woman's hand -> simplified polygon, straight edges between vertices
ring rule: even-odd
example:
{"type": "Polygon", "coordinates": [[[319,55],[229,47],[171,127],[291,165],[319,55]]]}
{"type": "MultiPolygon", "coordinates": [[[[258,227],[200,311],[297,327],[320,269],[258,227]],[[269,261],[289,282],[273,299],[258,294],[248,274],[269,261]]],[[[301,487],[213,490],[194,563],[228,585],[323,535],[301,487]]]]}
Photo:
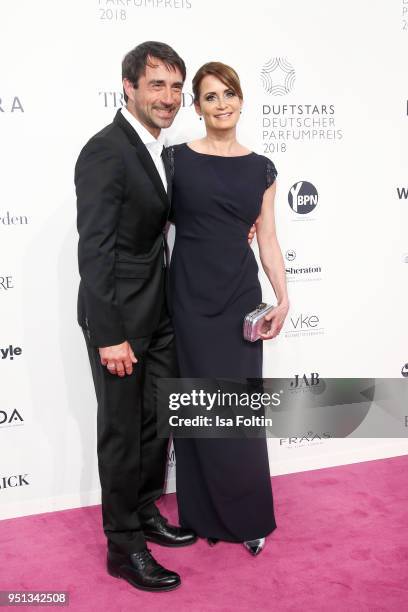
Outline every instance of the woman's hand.
{"type": "Polygon", "coordinates": [[[264,326],[265,330],[260,335],[261,339],[266,340],[272,339],[279,335],[282,328],[288,312],[289,308],[289,303],[281,303],[275,307],[272,311],[265,316],[265,322],[266,322],[264,326]]]}

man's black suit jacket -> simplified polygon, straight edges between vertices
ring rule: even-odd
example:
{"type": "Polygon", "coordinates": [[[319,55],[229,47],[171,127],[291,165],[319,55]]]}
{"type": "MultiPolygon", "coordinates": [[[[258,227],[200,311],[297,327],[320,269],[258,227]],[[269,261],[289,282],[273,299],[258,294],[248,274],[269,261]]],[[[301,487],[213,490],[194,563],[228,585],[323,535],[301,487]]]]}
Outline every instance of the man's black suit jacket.
{"type": "Polygon", "coordinates": [[[75,169],[75,181],[77,197],[79,243],[78,250],[79,271],[81,279],[78,298],[78,322],[85,330],[92,345],[98,347],[117,345],[127,339],[150,335],[157,326],[165,297],[166,276],[165,257],[166,246],[164,232],[169,214],[171,179],[165,162],[169,194],[167,194],[150,154],[132,126],[118,110],[113,122],[90,139],[80,153],[75,169]]]}

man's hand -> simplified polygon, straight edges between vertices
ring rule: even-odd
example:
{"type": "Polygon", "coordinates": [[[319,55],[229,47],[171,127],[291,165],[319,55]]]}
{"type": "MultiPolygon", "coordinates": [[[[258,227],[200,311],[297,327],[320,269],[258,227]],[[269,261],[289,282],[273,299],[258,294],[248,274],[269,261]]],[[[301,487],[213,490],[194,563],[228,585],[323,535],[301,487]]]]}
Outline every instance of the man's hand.
{"type": "Polygon", "coordinates": [[[108,371],[112,374],[124,378],[125,374],[131,375],[133,371],[133,364],[136,364],[138,361],[129,343],[126,341],[118,345],[107,347],[99,348],[99,352],[102,365],[107,367],[108,371]]]}
{"type": "Polygon", "coordinates": [[[248,234],[248,242],[250,246],[256,234],[256,222],[257,224],[259,217],[251,227],[248,234]]]}

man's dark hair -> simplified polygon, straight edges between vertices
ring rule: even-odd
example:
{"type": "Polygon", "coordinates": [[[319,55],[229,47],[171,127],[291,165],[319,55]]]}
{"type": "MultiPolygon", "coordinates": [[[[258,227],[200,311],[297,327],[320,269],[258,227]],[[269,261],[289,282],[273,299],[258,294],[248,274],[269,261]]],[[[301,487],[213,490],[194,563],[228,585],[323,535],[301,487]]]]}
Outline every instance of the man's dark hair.
{"type": "MultiPolygon", "coordinates": [[[[168,45],[162,42],[148,41],[138,45],[134,49],[127,53],[122,62],[122,79],[128,79],[136,89],[140,76],[144,74],[150,58],[156,58],[162,61],[166,66],[179,69],[182,75],[184,81],[186,77],[186,67],[182,58],[168,45]]],[[[124,98],[127,103],[128,97],[124,91],[124,98]]]]}

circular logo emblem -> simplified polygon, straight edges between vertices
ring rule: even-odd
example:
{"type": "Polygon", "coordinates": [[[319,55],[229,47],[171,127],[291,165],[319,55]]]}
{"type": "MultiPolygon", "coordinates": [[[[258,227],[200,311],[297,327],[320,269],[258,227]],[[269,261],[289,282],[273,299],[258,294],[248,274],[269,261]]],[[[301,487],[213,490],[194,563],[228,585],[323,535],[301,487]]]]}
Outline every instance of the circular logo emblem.
{"type": "Polygon", "coordinates": [[[305,181],[299,181],[292,186],[288,195],[288,202],[293,211],[299,214],[306,214],[311,212],[317,206],[318,200],[318,191],[312,183],[305,181]]]}
{"type": "Polygon", "coordinates": [[[282,57],[276,57],[268,60],[261,69],[261,78],[264,89],[269,94],[278,96],[285,95],[292,90],[295,80],[295,73],[294,69],[287,59],[282,57]]]}
{"type": "Polygon", "coordinates": [[[408,363],[406,363],[402,368],[401,373],[403,377],[408,377],[408,363]]]}
{"type": "Polygon", "coordinates": [[[285,256],[288,262],[289,261],[293,261],[296,257],[296,252],[292,249],[290,249],[286,251],[285,256]]]}

